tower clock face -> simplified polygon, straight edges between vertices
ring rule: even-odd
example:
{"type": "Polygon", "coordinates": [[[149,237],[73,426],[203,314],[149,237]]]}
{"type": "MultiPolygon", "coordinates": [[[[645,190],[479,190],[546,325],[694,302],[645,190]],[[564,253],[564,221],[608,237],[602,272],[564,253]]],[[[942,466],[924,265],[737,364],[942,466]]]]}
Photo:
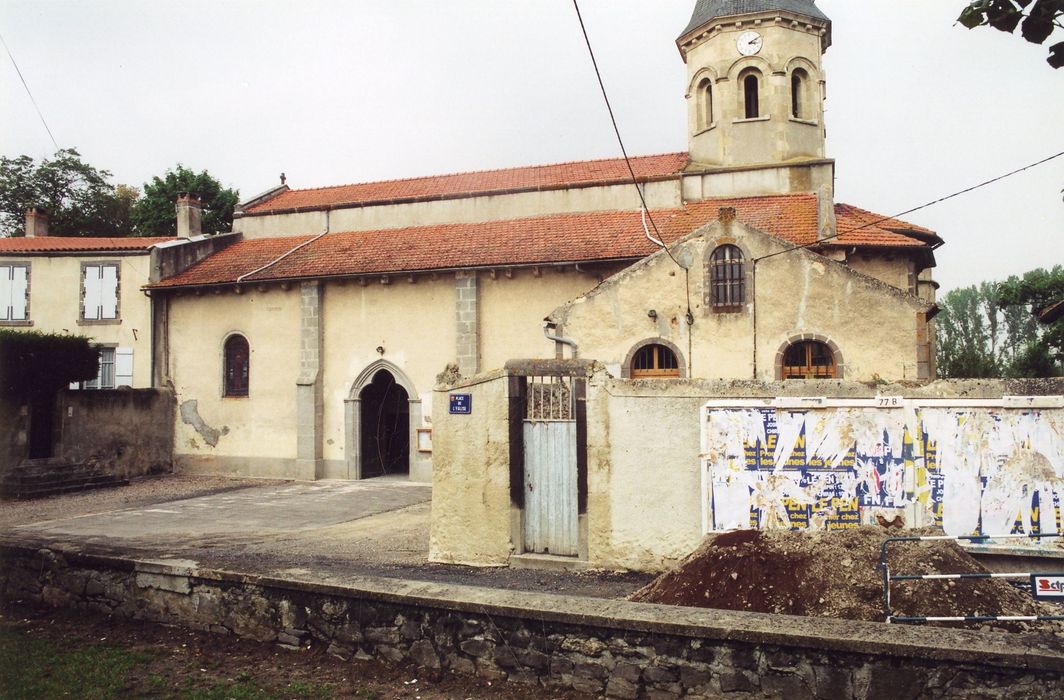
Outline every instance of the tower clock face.
{"type": "Polygon", "coordinates": [[[758,32],[752,31],[745,31],[739,35],[737,42],[737,46],[739,53],[745,56],[752,56],[757,54],[761,51],[764,41],[763,37],[758,32]]]}

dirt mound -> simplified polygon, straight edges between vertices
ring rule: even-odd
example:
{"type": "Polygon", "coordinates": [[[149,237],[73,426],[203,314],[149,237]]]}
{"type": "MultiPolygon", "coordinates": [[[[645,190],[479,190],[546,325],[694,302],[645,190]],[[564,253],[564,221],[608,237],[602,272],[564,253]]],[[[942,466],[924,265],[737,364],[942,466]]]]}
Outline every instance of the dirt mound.
{"type": "MultiPolygon", "coordinates": [[[[875,526],[855,529],[813,532],[742,530],[707,536],[700,547],[674,569],[663,574],[629,598],[635,601],[735,610],[874,621],[884,621],[882,574],[877,568],[882,542],[889,534],[875,526]]],[[[893,582],[892,604],[895,614],[919,616],[1014,615],[1060,614],[1060,607],[1041,604],[1003,579],[974,580],[893,582]]],[[[952,540],[892,544],[888,561],[893,574],[976,573],[988,571],[952,540]]]]}

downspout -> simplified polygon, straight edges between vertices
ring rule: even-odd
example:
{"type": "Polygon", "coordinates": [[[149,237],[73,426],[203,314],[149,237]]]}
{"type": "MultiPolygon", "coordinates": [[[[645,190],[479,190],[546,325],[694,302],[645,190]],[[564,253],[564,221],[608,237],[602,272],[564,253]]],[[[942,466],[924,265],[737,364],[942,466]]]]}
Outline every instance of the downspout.
{"type": "Polygon", "coordinates": [[[758,258],[752,258],[751,269],[751,294],[752,314],[753,358],[752,356],[753,374],[753,380],[758,380],[758,358],[757,317],[756,284],[756,273],[758,258]]]}
{"type": "Polygon", "coordinates": [[[551,329],[557,327],[552,323],[545,320],[543,327],[544,334],[547,339],[553,341],[557,344],[571,346],[573,359],[577,359],[577,353],[578,347],[576,342],[572,339],[557,335],[551,335],[551,329]]]}

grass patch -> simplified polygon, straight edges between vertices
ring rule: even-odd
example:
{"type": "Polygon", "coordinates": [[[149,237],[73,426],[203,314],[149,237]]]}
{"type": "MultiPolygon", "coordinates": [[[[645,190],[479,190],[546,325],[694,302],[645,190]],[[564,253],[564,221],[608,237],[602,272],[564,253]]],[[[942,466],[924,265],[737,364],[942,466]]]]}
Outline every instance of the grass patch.
{"type": "Polygon", "coordinates": [[[35,700],[54,697],[77,697],[87,700],[102,700],[121,697],[131,670],[150,661],[152,656],[103,645],[81,646],[77,645],[61,646],[51,641],[34,638],[24,631],[5,624],[0,625],[0,697],[11,700],[35,700]]]}

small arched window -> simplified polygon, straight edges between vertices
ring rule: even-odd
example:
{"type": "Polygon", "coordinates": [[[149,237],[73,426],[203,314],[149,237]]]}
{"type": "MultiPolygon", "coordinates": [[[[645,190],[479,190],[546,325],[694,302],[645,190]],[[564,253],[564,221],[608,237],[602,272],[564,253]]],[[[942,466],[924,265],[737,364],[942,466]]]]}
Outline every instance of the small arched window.
{"type": "Polygon", "coordinates": [[[805,70],[798,68],[793,71],[791,81],[792,116],[797,119],[809,119],[810,117],[806,110],[808,75],[805,70]]]}
{"type": "Polygon", "coordinates": [[[723,245],[718,247],[713,251],[710,261],[710,271],[711,303],[713,307],[733,307],[740,306],[745,303],[745,282],[744,259],[741,250],[735,245],[723,245]]]}
{"type": "Polygon", "coordinates": [[[658,344],[651,344],[640,348],[632,359],[630,375],[632,379],[649,378],[680,378],[680,371],[676,354],[668,347],[658,344]]]}
{"type": "Polygon", "coordinates": [[[759,102],[759,80],[757,74],[749,72],[743,80],[744,102],[744,112],[746,120],[760,117],[759,102]]]}
{"type": "Polygon", "coordinates": [[[249,370],[250,354],[248,340],[243,335],[233,335],[226,340],[224,348],[224,396],[249,396],[249,370]]]}
{"type": "Polygon", "coordinates": [[[834,355],[830,347],[826,343],[815,341],[804,341],[790,345],[785,351],[782,370],[782,379],[831,379],[837,377],[837,368],[834,355]]]}
{"type": "Polygon", "coordinates": [[[698,101],[698,120],[700,129],[708,129],[713,125],[714,121],[713,86],[712,82],[708,77],[699,83],[699,87],[697,91],[698,101]]]}

